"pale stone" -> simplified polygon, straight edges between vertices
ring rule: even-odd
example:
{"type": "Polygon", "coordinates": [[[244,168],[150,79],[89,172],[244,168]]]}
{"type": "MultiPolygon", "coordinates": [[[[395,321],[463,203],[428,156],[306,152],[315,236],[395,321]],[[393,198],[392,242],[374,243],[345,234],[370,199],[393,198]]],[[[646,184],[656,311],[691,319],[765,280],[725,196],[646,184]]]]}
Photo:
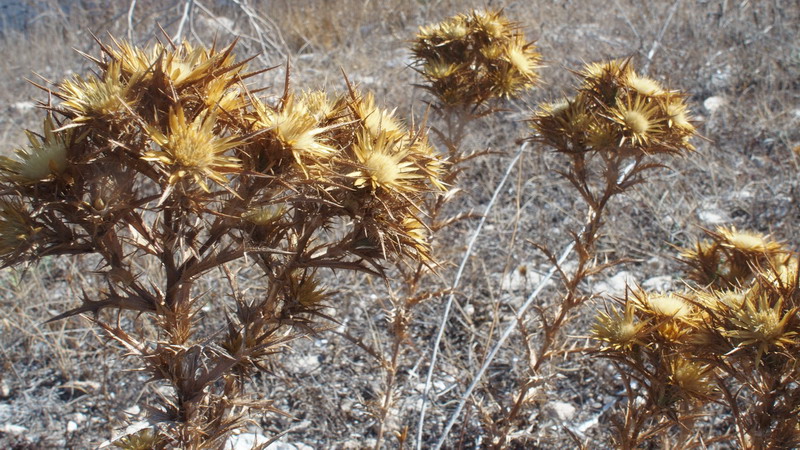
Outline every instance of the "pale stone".
{"type": "Polygon", "coordinates": [[[720,107],[724,106],[727,102],[727,100],[720,96],[713,96],[706,99],[703,103],[704,108],[710,113],[716,112],[720,107]]]}

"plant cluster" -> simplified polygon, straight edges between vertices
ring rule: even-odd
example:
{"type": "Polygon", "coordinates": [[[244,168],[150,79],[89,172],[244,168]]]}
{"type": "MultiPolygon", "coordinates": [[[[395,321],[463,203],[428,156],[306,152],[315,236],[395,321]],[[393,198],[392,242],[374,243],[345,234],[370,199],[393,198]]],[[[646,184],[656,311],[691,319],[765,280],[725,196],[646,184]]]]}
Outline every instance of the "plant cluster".
{"type": "Polygon", "coordinates": [[[428,142],[425,131],[410,129],[372,98],[350,86],[347,93],[331,98],[323,91],[293,91],[288,84],[279,99],[257,98],[258,89],[246,84],[261,72],[246,72],[247,61],[236,61],[232,45],[222,48],[169,43],[143,48],[115,41],[110,45],[101,44],[101,56],[86,56],[96,64],[97,73],[70,78],[46,90],[57,100],[41,105],[49,111],[41,133],[28,132],[31,145],[0,161],[0,251],[5,266],[52,256],[92,255],[101,283],[85,287],[81,305],[53,319],[92,312],[94,321],[136,358],[153,380],[171,389],[149,412],[153,427],[119,443],[127,448],[217,448],[232,431],[243,426],[250,408],[269,408],[269,402],[246,393],[245,382],[253,372],[267,369],[269,358],[293,339],[318,329],[329,293],[320,282],[320,270],[350,270],[381,274],[386,261],[432,264],[426,220],[420,208],[428,196],[444,187],[445,162],[428,142]],[[213,303],[226,314],[221,329],[210,328],[202,307],[213,303]],[[218,292],[202,292],[199,281],[222,275],[228,279],[228,288],[218,292]],[[240,269],[263,288],[244,292],[236,286],[240,269]],[[155,325],[156,333],[146,333],[143,323],[155,325]]]}
{"type": "Polygon", "coordinates": [[[656,434],[667,434],[670,427],[677,426],[677,445],[711,441],[696,434],[691,425],[697,417],[709,412],[706,407],[713,403],[727,410],[734,422],[723,425],[729,430],[714,439],[734,441],[742,448],[792,448],[800,444],[800,397],[798,360],[800,324],[797,313],[800,303],[798,284],[798,255],[785,245],[762,234],[722,227],[706,232],[707,238],[681,251],[680,258],[686,267],[687,289],[678,292],[652,293],[636,289],[619,301],[620,305],[600,314],[593,331],[595,337],[604,343],[601,356],[615,361],[623,374],[629,396],[623,419],[615,421],[618,443],[624,448],[633,448],[656,434]]]}
{"type": "MultiPolygon", "coordinates": [[[[623,260],[598,262],[598,245],[608,204],[613,198],[646,181],[645,173],[662,165],[654,158],[666,155],[684,155],[693,150],[690,140],[696,133],[681,92],[664,89],[655,80],[636,74],[629,60],[587,64],[578,74],[581,78],[577,94],[572,98],[555,103],[541,105],[530,121],[534,131],[533,139],[568,157],[568,168],[561,173],[579,193],[588,210],[582,228],[571,233],[573,239],[562,255],[537,245],[553,264],[553,274],[560,275],[562,286],[552,307],[535,309],[536,325],[519,326],[527,345],[528,373],[519,382],[512,399],[499,404],[496,411],[484,410],[481,415],[484,425],[490,432],[490,445],[497,448],[508,446],[516,428],[525,426],[522,414],[526,406],[534,401],[531,391],[545,385],[551,378],[547,370],[555,356],[563,355],[560,343],[565,326],[575,317],[575,311],[592,296],[582,289],[587,280],[623,260]],[[564,263],[573,249],[576,255],[572,268],[568,269],[564,263]]],[[[538,294],[536,288],[517,314],[519,322],[538,294]]]]}
{"type": "Polygon", "coordinates": [[[653,79],[637,74],[628,60],[615,60],[610,62],[587,64],[579,74],[583,80],[575,96],[555,103],[544,105],[531,121],[542,141],[558,151],[576,157],[586,152],[609,154],[624,158],[656,154],[683,154],[694,149],[689,140],[696,132],[682,93],[666,89],[653,79]]]}
{"type": "Polygon", "coordinates": [[[428,82],[423,87],[434,93],[443,105],[455,107],[477,107],[491,100],[515,97],[535,85],[539,77],[537,71],[541,58],[533,42],[528,42],[517,24],[508,20],[501,11],[483,10],[455,16],[442,22],[421,28],[412,46],[416,69],[428,82]]]}
{"type": "MultiPolygon", "coordinates": [[[[526,43],[523,33],[499,11],[474,11],[467,15],[459,15],[433,25],[422,27],[412,45],[415,60],[414,64],[427,82],[424,86],[432,95],[429,104],[433,112],[431,131],[436,137],[435,142],[447,151],[449,169],[443,177],[444,184],[452,188],[446,194],[429,198],[422,208],[430,219],[431,236],[469,215],[444,216],[443,207],[458,191],[458,177],[468,162],[487,153],[479,149],[466,149],[462,142],[474,121],[498,111],[492,108],[475,113],[485,102],[520,97],[535,86],[538,77],[536,70],[539,58],[532,43],[526,43]],[[447,73],[441,72],[444,63],[451,68],[447,73]],[[489,47],[502,50],[490,54],[489,47]]],[[[385,379],[378,392],[378,400],[370,411],[379,423],[375,449],[382,448],[383,441],[391,428],[391,421],[399,396],[399,371],[406,363],[404,356],[414,345],[410,328],[414,324],[417,307],[426,301],[438,298],[449,290],[435,289],[437,281],[426,265],[418,262],[417,266],[400,268],[392,279],[385,302],[389,336],[387,348],[376,346],[378,359],[385,379]]],[[[404,445],[408,436],[408,426],[393,431],[400,446],[404,445]]]]}

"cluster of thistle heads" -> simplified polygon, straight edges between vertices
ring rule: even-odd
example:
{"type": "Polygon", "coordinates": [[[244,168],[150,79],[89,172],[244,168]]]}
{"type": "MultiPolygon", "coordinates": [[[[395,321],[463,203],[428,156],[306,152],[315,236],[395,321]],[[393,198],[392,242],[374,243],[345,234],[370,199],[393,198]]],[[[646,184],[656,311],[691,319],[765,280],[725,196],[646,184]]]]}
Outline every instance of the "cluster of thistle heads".
{"type": "Polygon", "coordinates": [[[439,23],[421,28],[412,47],[416,70],[428,81],[424,87],[436,95],[445,107],[476,107],[494,99],[512,98],[535,85],[539,79],[537,71],[541,58],[532,42],[527,42],[517,23],[509,21],[500,11],[474,11],[468,14],[461,14],[439,23]]]}
{"type": "Polygon", "coordinates": [[[653,79],[637,74],[629,60],[614,60],[609,62],[588,64],[578,75],[582,78],[576,96],[555,103],[544,105],[533,117],[532,124],[540,139],[560,152],[574,154],[589,152],[611,152],[626,157],[635,157],[647,154],[680,154],[694,149],[688,140],[696,134],[685,100],[685,95],[677,91],[669,90],[653,79]]]}
{"type": "Polygon", "coordinates": [[[786,448],[800,443],[800,424],[798,420],[800,389],[795,382],[800,374],[800,321],[797,316],[800,301],[798,255],[781,243],[762,234],[722,227],[707,233],[707,238],[682,251],[680,256],[687,269],[688,288],[679,292],[653,293],[635,290],[620,301],[621,307],[600,314],[593,330],[594,337],[604,342],[603,354],[633,369],[632,374],[646,390],[643,395],[655,406],[666,412],[709,401],[726,401],[743,412],[745,429],[755,429],[761,419],[774,424],[757,433],[766,448],[786,448]],[[742,387],[759,400],[737,405],[734,392],[741,394],[742,387]],[[762,397],[774,396],[767,404],[762,397]]]}
{"type": "Polygon", "coordinates": [[[42,105],[49,110],[40,133],[27,132],[31,145],[16,151],[16,157],[0,160],[3,199],[0,205],[0,250],[7,264],[23,257],[96,250],[98,240],[116,226],[124,233],[132,211],[170,207],[177,216],[206,223],[225,221],[228,229],[255,246],[270,246],[286,239],[300,224],[315,223],[322,229],[337,216],[350,222],[350,231],[336,258],[346,253],[371,260],[400,255],[426,261],[429,251],[419,206],[427,192],[443,188],[440,177],[445,165],[428,142],[425,132],[410,130],[389,111],[379,106],[371,94],[363,94],[354,88],[334,98],[322,91],[286,92],[273,102],[256,97],[259,90],[245,85],[257,72],[246,72],[246,61],[235,61],[232,45],[223,49],[198,47],[187,44],[156,44],[145,50],[117,40],[111,45],[101,45],[103,56],[91,59],[97,66],[97,72],[86,77],[74,76],[49,91],[61,102],[42,105]]]}

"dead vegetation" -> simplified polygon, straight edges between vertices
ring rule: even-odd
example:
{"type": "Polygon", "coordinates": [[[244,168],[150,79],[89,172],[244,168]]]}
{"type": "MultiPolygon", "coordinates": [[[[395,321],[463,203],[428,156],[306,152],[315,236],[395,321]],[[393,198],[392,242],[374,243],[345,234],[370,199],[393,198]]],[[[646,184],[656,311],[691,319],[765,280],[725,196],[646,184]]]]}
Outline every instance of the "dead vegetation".
{"type": "MultiPolygon", "coordinates": [[[[571,241],[568,231],[579,231],[586,212],[567,182],[554,173],[568,167],[561,158],[534,144],[527,147],[512,166],[520,138],[530,134],[525,120],[537,103],[557,101],[577,83],[568,69],[580,70],[584,62],[630,57],[640,71],[662,83],[685,91],[706,140],[695,140],[696,152],[652,173],[650,180],[610,202],[597,248],[597,262],[631,259],[601,276],[588,277],[580,287],[582,294],[622,294],[620,281],[627,278],[660,291],[679,287],[682,272],[671,245],[687,246],[706,230],[724,224],[767,233],[790,246],[797,246],[797,157],[791,150],[799,144],[800,52],[796,39],[800,10],[793,2],[674,1],[670,2],[612,0],[597,2],[501,2],[505,15],[520,23],[543,56],[542,84],[525,97],[505,104],[507,110],[472,123],[461,144],[468,152],[490,149],[495,153],[473,160],[460,178],[463,192],[441,212],[445,216],[475,212],[435,236],[433,255],[446,262],[439,281],[425,289],[442,292],[451,286],[471,236],[505,173],[509,174],[467,258],[431,382],[421,446],[432,446],[504,327],[515,322],[512,332],[470,397],[448,440],[449,446],[484,447],[495,432],[487,425],[509,415],[518,381],[529,379],[528,352],[541,342],[542,325],[535,314],[518,321],[513,317],[551,266],[537,244],[558,251],[571,241]]],[[[343,91],[341,72],[397,110],[395,115],[419,122],[425,114],[427,93],[409,86],[423,81],[411,68],[410,42],[420,27],[466,11],[474,2],[367,2],[359,0],[269,2],[267,7],[247,1],[150,2],[141,0],[103,9],[87,0],[68,10],[41,1],[24,29],[4,28],[0,52],[3,56],[0,127],[8,152],[24,141],[23,129],[40,127],[41,120],[30,99],[42,97],[24,78],[59,80],[87,71],[91,64],[69,48],[91,51],[90,31],[105,39],[107,31],[138,43],[153,42],[159,23],[169,34],[208,44],[215,38],[223,46],[239,35],[238,54],[259,55],[253,64],[266,67],[291,61],[294,84],[343,91]]],[[[82,318],[46,324],[42,320],[80,304],[75,282],[97,269],[97,260],[48,258],[27,269],[4,271],[0,313],[0,353],[4,369],[0,383],[0,440],[6,446],[92,448],[113,436],[129,414],[142,414],[134,407],[164,395],[140,373],[123,371],[134,366],[82,318]]],[[[388,326],[394,295],[390,284],[341,271],[326,281],[339,323],[330,330],[293,343],[290,350],[269,363],[270,374],[253,376],[252,386],[293,417],[269,414],[259,417],[251,430],[298,446],[360,448],[375,445],[383,427],[386,449],[414,442],[433,340],[439,327],[446,297],[434,297],[419,305],[407,332],[404,362],[394,367],[393,412],[386,427],[374,417],[385,396],[380,361],[369,350],[385,348],[394,340],[388,326]]],[[[507,446],[562,448],[577,441],[593,447],[610,445],[610,414],[625,402],[624,383],[609,364],[576,351],[594,344],[587,338],[600,302],[590,301],[578,309],[553,354],[556,361],[539,375],[507,433],[507,446]]],[[[704,415],[695,424],[708,435],[725,435],[730,424],[704,415]]],[[[547,284],[533,306],[546,311],[555,307],[559,284],[547,284]]],[[[213,313],[223,314],[214,302],[225,280],[203,281],[213,313]]],[[[279,68],[264,75],[263,83],[282,90],[284,73],[279,68]]]]}

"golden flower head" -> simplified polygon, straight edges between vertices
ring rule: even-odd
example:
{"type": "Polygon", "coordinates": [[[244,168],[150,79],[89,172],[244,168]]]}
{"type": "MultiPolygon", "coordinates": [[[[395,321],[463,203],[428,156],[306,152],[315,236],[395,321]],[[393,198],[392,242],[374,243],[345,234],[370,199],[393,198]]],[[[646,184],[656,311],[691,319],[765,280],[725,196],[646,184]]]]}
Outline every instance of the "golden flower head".
{"type": "Polygon", "coordinates": [[[374,137],[384,134],[388,139],[401,139],[406,133],[406,126],[395,117],[395,112],[377,106],[372,92],[365,95],[360,95],[356,94],[354,99],[351,103],[352,110],[356,118],[361,121],[363,127],[374,137]]]}
{"type": "Polygon", "coordinates": [[[634,345],[643,345],[642,337],[642,333],[646,326],[647,322],[641,321],[637,321],[634,312],[633,303],[627,303],[622,314],[617,310],[613,309],[608,312],[600,312],[592,329],[593,336],[597,339],[608,343],[611,349],[616,350],[625,350],[629,349],[634,345]]]}
{"type": "Polygon", "coordinates": [[[705,364],[695,362],[687,358],[679,356],[676,356],[669,359],[669,372],[668,379],[669,383],[678,389],[678,395],[686,399],[701,400],[705,400],[714,392],[713,371],[711,367],[705,364]]]}
{"type": "Polygon", "coordinates": [[[91,76],[85,80],[76,75],[73,80],[67,80],[60,85],[60,90],[56,95],[64,100],[62,106],[75,115],[73,120],[78,123],[100,118],[108,119],[126,112],[135,101],[132,97],[132,87],[137,83],[138,79],[131,79],[125,82],[121,77],[121,64],[112,61],[107,67],[102,79],[91,76]]]}
{"type": "Polygon", "coordinates": [[[335,153],[336,149],[326,141],[324,134],[333,127],[329,126],[321,126],[316,118],[310,113],[305,104],[296,101],[293,96],[289,96],[277,110],[259,101],[254,102],[256,116],[254,126],[255,130],[264,130],[279,144],[282,149],[291,153],[295,160],[301,167],[305,167],[305,161],[309,159],[313,160],[326,158],[335,153]]]}
{"type": "Polygon", "coordinates": [[[692,304],[683,298],[673,293],[656,294],[643,292],[641,296],[637,298],[637,302],[640,309],[645,312],[660,317],[666,317],[680,319],[689,319],[694,311],[692,304]]]}
{"type": "Polygon", "coordinates": [[[732,249],[743,253],[754,254],[774,254],[784,252],[783,246],[778,242],[771,240],[765,235],[760,233],[747,231],[739,231],[734,227],[720,227],[711,235],[718,240],[719,244],[726,248],[732,249]]]}
{"type": "Polygon", "coordinates": [[[286,211],[286,206],[282,204],[274,204],[270,205],[260,206],[249,210],[242,214],[242,218],[251,223],[258,226],[268,226],[279,220],[283,216],[286,211]]]}
{"type": "Polygon", "coordinates": [[[301,271],[295,271],[290,277],[288,285],[289,295],[298,303],[304,307],[313,307],[322,303],[328,297],[328,292],[321,286],[314,276],[314,274],[306,274],[301,271]]]}
{"type": "Polygon", "coordinates": [[[516,35],[514,39],[506,44],[504,48],[504,58],[508,61],[519,76],[527,81],[527,85],[519,88],[532,86],[538,79],[537,69],[538,69],[541,56],[535,49],[532,43],[526,43],[522,36],[516,35]]]}
{"type": "Polygon", "coordinates": [[[438,97],[443,104],[453,106],[477,106],[494,99],[515,97],[534,86],[538,80],[538,69],[541,57],[532,42],[527,42],[518,25],[510,21],[499,11],[487,10],[458,15],[437,24],[421,28],[412,47],[417,69],[430,84],[427,88],[438,97]]]}
{"type": "Polygon", "coordinates": [[[360,169],[346,175],[355,179],[354,183],[356,187],[369,187],[374,190],[381,189],[390,192],[404,193],[419,191],[421,187],[419,181],[424,178],[414,160],[414,156],[404,144],[404,140],[395,138],[384,132],[374,137],[370,132],[363,130],[358,136],[353,148],[360,169]]]}
{"type": "Polygon", "coordinates": [[[26,242],[34,236],[39,229],[33,226],[33,222],[29,214],[21,204],[13,201],[0,200],[0,256],[8,255],[15,252],[26,242]]]}
{"type": "Polygon", "coordinates": [[[688,111],[688,107],[682,98],[677,96],[669,96],[666,101],[664,108],[667,116],[668,116],[668,126],[688,135],[692,135],[696,133],[695,127],[691,122],[692,118],[688,111]]]}
{"type": "Polygon", "coordinates": [[[625,80],[625,85],[635,91],[639,94],[644,96],[653,97],[664,94],[665,92],[661,85],[656,81],[650,78],[637,75],[633,71],[629,71],[625,80]]]}
{"type": "Polygon", "coordinates": [[[616,105],[610,112],[612,120],[619,126],[622,132],[621,144],[628,143],[632,146],[647,149],[655,140],[659,139],[664,129],[664,120],[656,103],[647,101],[646,97],[634,94],[629,94],[616,105]]]}
{"type": "Polygon", "coordinates": [[[39,136],[29,131],[25,131],[30,144],[27,149],[19,149],[15,151],[17,159],[4,158],[0,163],[0,169],[7,173],[10,180],[27,184],[39,182],[61,174],[66,168],[69,148],[75,141],[72,136],[72,130],[55,131],[55,124],[49,115],[43,122],[43,136],[39,136]]]}
{"type": "Polygon", "coordinates": [[[760,295],[748,296],[742,307],[731,309],[728,317],[732,326],[723,333],[734,340],[739,348],[755,346],[756,350],[756,362],[760,361],[762,355],[774,348],[784,348],[788,345],[798,344],[797,333],[790,330],[790,323],[796,322],[797,308],[784,309],[784,298],[771,299],[768,293],[761,293],[760,295]]]}
{"type": "Polygon", "coordinates": [[[584,145],[586,134],[592,126],[592,120],[583,96],[579,96],[573,99],[566,99],[552,103],[547,103],[540,105],[538,110],[531,119],[531,125],[537,132],[540,138],[550,145],[559,150],[566,151],[579,149],[584,145]]]}
{"type": "Polygon", "coordinates": [[[602,102],[607,105],[613,105],[615,102],[620,90],[624,83],[633,72],[630,62],[627,60],[612,60],[607,62],[586,64],[583,69],[578,74],[584,79],[581,88],[581,92],[590,92],[602,102]]]}
{"type": "Polygon", "coordinates": [[[401,225],[402,233],[407,239],[409,245],[413,250],[413,252],[423,260],[431,260],[430,251],[431,251],[430,244],[428,237],[428,229],[416,217],[405,217],[401,225]]]}
{"type": "Polygon", "coordinates": [[[223,186],[228,183],[224,173],[240,169],[239,159],[225,154],[228,150],[241,144],[241,139],[234,137],[222,137],[215,132],[216,118],[215,114],[206,112],[199,114],[191,123],[186,120],[184,109],[179,106],[169,110],[169,128],[166,133],[148,125],[147,130],[152,139],[161,149],[147,152],[142,156],[143,160],[158,162],[170,168],[168,184],[172,185],[184,178],[190,177],[207,192],[210,190],[204,178],[210,179],[223,186]]]}

